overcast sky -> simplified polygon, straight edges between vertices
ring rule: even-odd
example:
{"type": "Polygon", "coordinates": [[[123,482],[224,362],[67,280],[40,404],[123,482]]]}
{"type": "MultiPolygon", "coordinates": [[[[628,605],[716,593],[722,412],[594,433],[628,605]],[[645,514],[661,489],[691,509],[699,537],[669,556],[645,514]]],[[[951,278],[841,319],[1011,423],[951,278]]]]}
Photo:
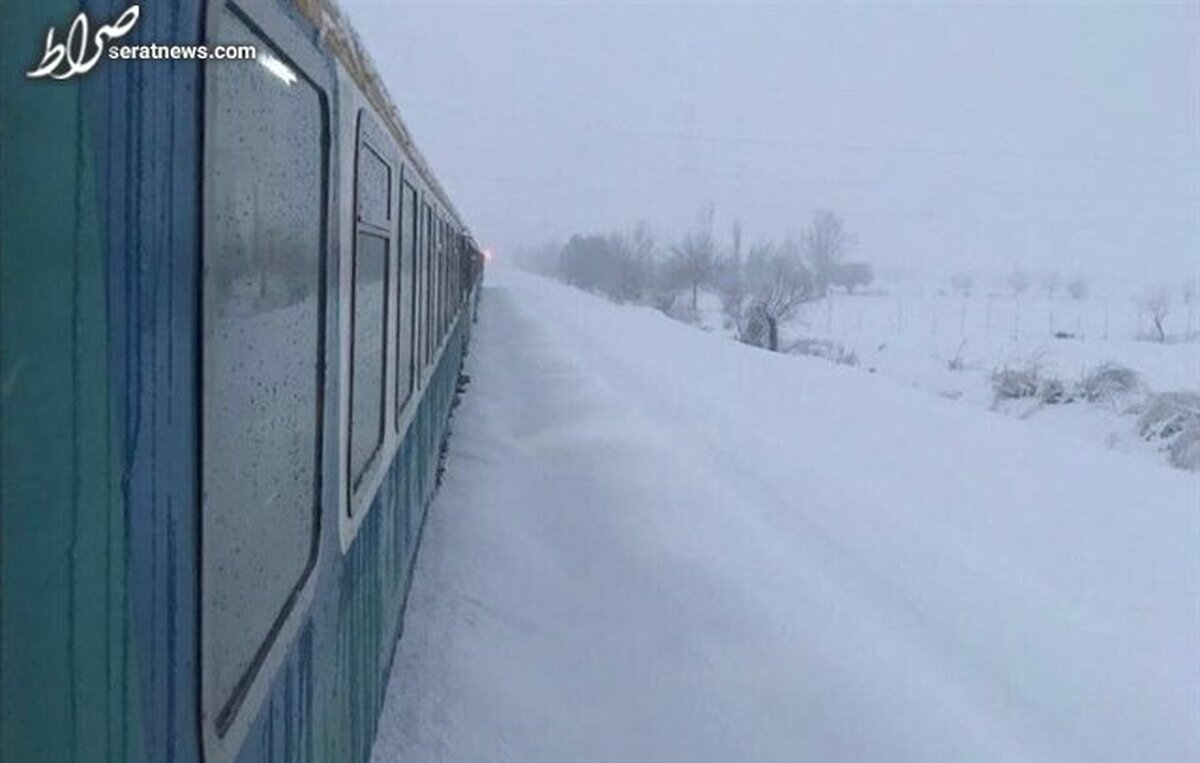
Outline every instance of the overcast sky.
{"type": "Polygon", "coordinates": [[[666,239],[691,226],[700,205],[713,202],[723,236],[733,216],[743,219],[749,240],[798,232],[817,207],[838,211],[858,239],[856,255],[888,272],[908,267],[938,275],[959,270],[1001,273],[1014,267],[1146,280],[1200,273],[1200,0],[1169,5],[1090,3],[1046,5],[765,3],[413,3],[390,0],[342,0],[421,147],[481,242],[499,251],[580,231],[608,231],[644,218],[666,239]]]}

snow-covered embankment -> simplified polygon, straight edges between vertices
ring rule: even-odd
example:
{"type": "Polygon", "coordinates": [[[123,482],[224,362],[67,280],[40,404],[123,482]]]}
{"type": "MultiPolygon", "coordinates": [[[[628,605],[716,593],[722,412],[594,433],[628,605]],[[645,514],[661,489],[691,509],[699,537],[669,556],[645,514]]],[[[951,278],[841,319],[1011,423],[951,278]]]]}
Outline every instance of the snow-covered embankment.
{"type": "Polygon", "coordinates": [[[536,761],[729,760],[1200,760],[1200,483],[1195,476],[1109,451],[996,414],[942,400],[887,379],[815,360],[770,354],[680,325],[643,308],[618,307],[557,284],[496,268],[491,271],[468,369],[474,379],[454,424],[448,480],[432,508],[375,753],[376,760],[536,761]]]}

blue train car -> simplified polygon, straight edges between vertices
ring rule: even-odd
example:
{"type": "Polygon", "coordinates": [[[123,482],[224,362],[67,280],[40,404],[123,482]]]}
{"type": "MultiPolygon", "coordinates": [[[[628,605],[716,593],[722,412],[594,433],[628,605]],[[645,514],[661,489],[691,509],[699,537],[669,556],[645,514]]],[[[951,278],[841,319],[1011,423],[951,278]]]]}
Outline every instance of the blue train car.
{"type": "Polygon", "coordinates": [[[334,7],[320,0],[148,0],[136,6],[109,0],[28,0],[5,6],[0,114],[0,655],[0,761],[354,761],[368,758],[426,510],[436,484],[482,272],[482,258],[454,207],[412,141],[353,32],[334,7]],[[140,58],[149,46],[203,46],[203,60],[140,58]],[[90,30],[51,67],[52,40],[65,41],[80,17],[90,30]]]}

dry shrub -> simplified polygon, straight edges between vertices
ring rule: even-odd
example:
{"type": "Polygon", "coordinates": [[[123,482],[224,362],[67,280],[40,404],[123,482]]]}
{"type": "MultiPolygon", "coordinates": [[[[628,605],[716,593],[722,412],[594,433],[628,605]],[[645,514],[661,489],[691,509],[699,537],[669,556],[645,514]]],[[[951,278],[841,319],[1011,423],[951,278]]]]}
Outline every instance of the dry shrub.
{"type": "Polygon", "coordinates": [[[1151,395],[1144,408],[1138,423],[1138,431],[1146,440],[1175,438],[1186,430],[1200,425],[1200,393],[1188,392],[1167,392],[1151,395]]]}
{"type": "Polygon", "coordinates": [[[1066,392],[1066,388],[1062,381],[1046,374],[1040,363],[1035,361],[1018,366],[1012,366],[994,371],[991,378],[994,399],[997,403],[1004,400],[1035,399],[1046,404],[1055,404],[1069,401],[1066,392]]]}
{"type": "Polygon", "coordinates": [[[855,352],[839,343],[828,340],[818,339],[800,339],[791,345],[788,351],[792,353],[821,358],[837,364],[855,367],[859,365],[859,360],[855,352]]]}
{"type": "Polygon", "coordinates": [[[1113,362],[1106,362],[1086,373],[1080,381],[1078,389],[1079,396],[1090,402],[1104,402],[1111,401],[1142,390],[1143,384],[1141,377],[1135,370],[1113,362]]]}
{"type": "Polygon", "coordinates": [[[1193,421],[1182,429],[1175,437],[1168,449],[1168,457],[1171,464],[1178,468],[1193,471],[1200,471],[1200,422],[1193,421]]]}

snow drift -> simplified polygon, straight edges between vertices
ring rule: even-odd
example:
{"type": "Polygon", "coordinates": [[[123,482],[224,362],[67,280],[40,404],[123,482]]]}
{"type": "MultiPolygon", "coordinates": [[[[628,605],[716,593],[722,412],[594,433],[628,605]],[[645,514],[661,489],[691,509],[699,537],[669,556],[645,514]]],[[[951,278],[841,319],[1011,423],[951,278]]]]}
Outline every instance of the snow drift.
{"type": "Polygon", "coordinates": [[[374,759],[477,761],[1200,760],[1200,495],[1196,476],[1126,456],[824,360],[767,353],[677,324],[645,308],[620,307],[535,277],[492,269],[469,367],[471,390],[455,418],[447,483],[432,506],[374,759]]]}

